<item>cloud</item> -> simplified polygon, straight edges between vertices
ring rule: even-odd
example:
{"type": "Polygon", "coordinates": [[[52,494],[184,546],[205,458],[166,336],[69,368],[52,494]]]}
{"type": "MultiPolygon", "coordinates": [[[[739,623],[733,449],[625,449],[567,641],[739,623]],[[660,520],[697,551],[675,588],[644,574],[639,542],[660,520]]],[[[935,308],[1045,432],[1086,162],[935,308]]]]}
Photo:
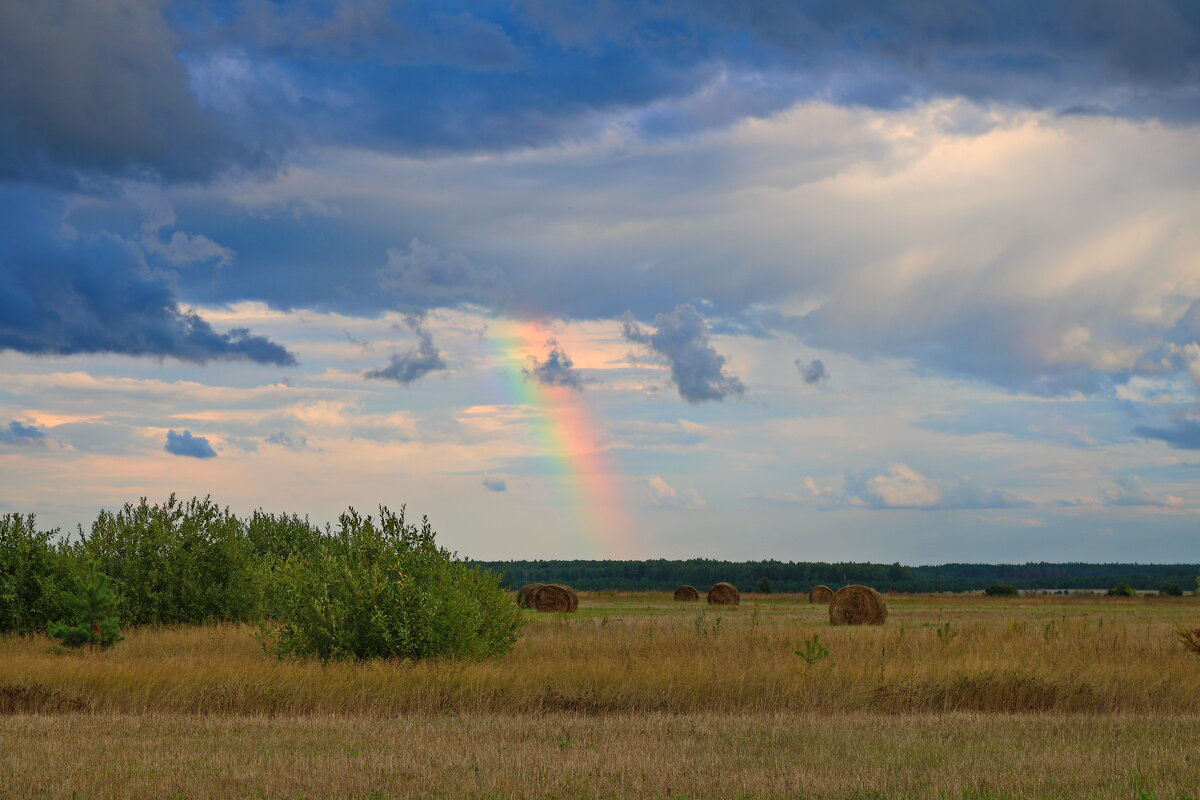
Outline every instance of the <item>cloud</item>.
{"type": "Polygon", "coordinates": [[[183,270],[178,278],[183,296],[214,305],[251,297],[282,307],[333,307],[370,317],[387,308],[480,302],[499,314],[577,319],[611,318],[627,310],[648,323],[656,312],[692,301],[715,329],[797,338],[806,345],[862,358],[902,358],[922,372],[955,375],[1042,397],[1105,392],[1134,375],[1189,370],[1188,345],[1200,339],[1192,232],[1200,221],[1200,190],[1182,177],[1200,171],[1200,156],[1191,127],[1132,124],[1106,117],[1059,117],[938,99],[905,110],[874,112],[815,103],[683,143],[622,139],[498,158],[396,159],[368,153],[331,153],[269,183],[243,183],[211,193],[214,205],[261,194],[276,203],[323,200],[345,207],[346,217],[292,219],[269,206],[249,207],[271,219],[261,224],[201,229],[238,254],[241,266],[218,275],[207,266],[183,270]],[[419,240],[399,253],[398,290],[381,291],[378,256],[389,243],[419,240]]]}
{"type": "Polygon", "coordinates": [[[294,356],[281,346],[240,327],[220,334],[198,314],[180,308],[167,277],[149,268],[137,246],[108,232],[87,236],[65,227],[65,206],[59,198],[44,192],[0,187],[0,216],[6,221],[0,232],[0,348],[36,355],[87,353],[111,353],[135,356],[169,357],[194,362],[245,360],[282,366],[296,364],[294,356]]]}
{"type": "Polygon", "coordinates": [[[4,444],[20,446],[44,446],[46,442],[46,435],[43,428],[34,424],[26,424],[13,419],[6,428],[0,428],[0,444],[4,444]]]}
{"type": "Polygon", "coordinates": [[[816,359],[806,362],[799,358],[796,358],[793,363],[806,384],[811,385],[819,384],[828,380],[830,376],[828,371],[822,360],[816,359]]]}
{"type": "Polygon", "coordinates": [[[1171,421],[1167,427],[1141,426],[1133,427],[1133,433],[1138,436],[1149,439],[1157,439],[1165,442],[1172,448],[1179,449],[1200,450],[1200,421],[1186,418],[1179,418],[1171,421]]]}
{"type": "Polygon", "coordinates": [[[395,381],[404,385],[410,385],[431,372],[446,370],[447,366],[440,353],[434,345],[430,332],[425,328],[421,319],[415,316],[408,316],[405,322],[418,337],[418,347],[403,354],[392,354],[388,365],[365,373],[364,377],[368,379],[383,379],[395,381]]]}
{"type": "Polygon", "coordinates": [[[308,449],[308,441],[306,437],[302,435],[292,435],[286,432],[280,431],[266,437],[263,441],[267,444],[285,447],[294,451],[299,452],[308,449]]]}
{"type": "Polygon", "coordinates": [[[200,108],[189,84],[188,71],[175,54],[176,36],[163,17],[164,3],[129,0],[74,0],[68,3],[0,2],[0,113],[0,177],[69,180],[75,171],[122,175],[150,171],[169,178],[193,179],[208,176],[225,164],[246,158],[213,115],[200,108]]]}
{"type": "Polygon", "coordinates": [[[477,268],[466,257],[456,253],[445,253],[414,238],[406,249],[388,248],[387,253],[387,266],[379,271],[379,285],[393,295],[402,310],[412,311],[440,307],[449,307],[465,302],[489,303],[502,295],[500,274],[495,270],[477,268]]]}
{"type": "Polygon", "coordinates": [[[617,126],[650,138],[676,137],[768,115],[793,103],[822,98],[841,105],[893,110],[934,98],[964,97],[983,105],[1023,106],[1062,112],[1094,112],[1195,119],[1198,15],[1190,0],[1147,0],[1134,10],[1120,0],[1085,3],[1072,0],[888,3],[860,0],[834,4],[774,2],[664,3],[651,0],[622,0],[610,3],[480,3],[452,11],[428,3],[235,4],[220,14],[177,13],[191,83],[201,106],[211,109],[247,142],[289,140],[413,155],[509,151],[598,137],[617,126]]]}
{"type": "Polygon", "coordinates": [[[482,482],[483,487],[492,492],[499,493],[506,492],[508,487],[506,482],[504,479],[496,478],[484,478],[482,482]]]}
{"type": "Polygon", "coordinates": [[[930,510],[1016,508],[1033,506],[1031,502],[1006,491],[981,488],[966,477],[947,482],[932,479],[899,462],[882,471],[872,471],[845,475],[844,497],[850,502],[874,509],[909,509],[930,510]]]}
{"type": "Polygon", "coordinates": [[[201,459],[215,458],[217,454],[205,437],[192,435],[191,431],[185,430],[178,432],[169,429],[163,450],[177,456],[201,459]]]}
{"type": "Polygon", "coordinates": [[[526,379],[532,379],[543,385],[563,387],[581,391],[588,382],[574,365],[570,356],[563,351],[555,339],[549,339],[546,344],[550,349],[545,359],[541,361],[530,355],[531,367],[522,370],[526,379]]]}
{"type": "Polygon", "coordinates": [[[456,10],[421,2],[229,3],[216,13],[196,3],[75,0],[69,4],[5,2],[0,15],[0,174],[58,178],[78,170],[141,176],[148,170],[173,180],[209,178],[231,165],[269,165],[290,148],[333,147],[411,155],[489,153],[601,138],[616,128],[650,139],[679,137],[768,115],[799,102],[820,99],[847,107],[895,110],[936,98],[963,97],[981,105],[1192,120],[1200,113],[1195,77],[1200,66],[1200,14],[1190,0],[1145,0],[1134,8],[1122,1],[1035,0],[888,4],[865,0],[837,3],[729,2],[694,4],[631,0],[609,3],[483,3],[456,10]]]}
{"type": "Polygon", "coordinates": [[[680,491],[668,484],[662,477],[655,475],[646,480],[646,488],[650,502],[654,506],[671,508],[692,509],[701,508],[708,505],[695,490],[687,489],[680,491]]]}
{"type": "Polygon", "coordinates": [[[1176,507],[1182,505],[1182,498],[1169,494],[1159,497],[1136,475],[1125,475],[1114,479],[1115,489],[1100,489],[1099,493],[1101,501],[1106,505],[1118,506],[1176,507]]]}
{"type": "Polygon", "coordinates": [[[719,354],[709,343],[707,324],[693,305],[679,305],[669,314],[658,314],[655,319],[655,331],[647,333],[628,315],[623,322],[623,335],[626,340],[644,345],[669,365],[672,383],[676,386],[681,397],[692,404],[743,396],[747,387],[737,378],[725,372],[725,357],[719,354]]]}
{"type": "Polygon", "coordinates": [[[218,244],[204,235],[194,235],[175,230],[166,241],[155,235],[145,236],[138,240],[145,251],[158,257],[171,266],[185,266],[197,263],[214,262],[217,267],[228,267],[235,261],[235,255],[233,251],[218,244]]]}

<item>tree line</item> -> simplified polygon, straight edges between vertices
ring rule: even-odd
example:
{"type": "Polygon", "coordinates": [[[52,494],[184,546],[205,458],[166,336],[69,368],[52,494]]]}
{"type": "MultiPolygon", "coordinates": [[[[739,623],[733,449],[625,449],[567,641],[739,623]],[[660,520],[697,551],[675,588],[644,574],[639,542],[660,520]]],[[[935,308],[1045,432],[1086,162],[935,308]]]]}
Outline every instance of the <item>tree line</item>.
{"type": "Polygon", "coordinates": [[[1052,589],[1083,590],[1106,589],[1123,582],[1137,589],[1158,590],[1168,583],[1187,589],[1195,588],[1200,564],[1066,563],[1033,562],[1020,564],[956,563],[928,566],[912,566],[863,562],[726,561],[710,559],[654,560],[542,560],[476,561],[477,566],[503,574],[502,584],[511,590],[528,583],[566,583],[579,590],[670,591],[685,583],[704,589],[719,581],[729,581],[744,591],[754,591],[765,585],[775,592],[806,592],[819,583],[834,587],[858,583],[882,590],[909,593],[960,592],[982,590],[997,584],[1007,584],[1022,589],[1052,589]]]}

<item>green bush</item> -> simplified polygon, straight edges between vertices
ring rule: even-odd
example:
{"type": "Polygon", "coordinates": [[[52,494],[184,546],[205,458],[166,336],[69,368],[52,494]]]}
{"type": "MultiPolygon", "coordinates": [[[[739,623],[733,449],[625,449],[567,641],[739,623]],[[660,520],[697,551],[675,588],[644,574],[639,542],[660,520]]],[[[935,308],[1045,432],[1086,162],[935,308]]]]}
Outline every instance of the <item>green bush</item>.
{"type": "Polygon", "coordinates": [[[357,659],[392,657],[415,659],[439,657],[481,659],[505,654],[515,642],[522,615],[500,587],[499,576],[465,564],[448,551],[437,546],[427,518],[419,527],[405,523],[403,506],[398,515],[381,506],[378,522],[351,509],[340,517],[338,529],[321,538],[312,551],[294,556],[277,565],[271,602],[272,621],[264,626],[264,633],[280,656],[328,659],[357,659]]]}
{"type": "Polygon", "coordinates": [[[257,509],[245,524],[245,533],[254,558],[271,568],[293,556],[301,554],[310,554],[316,551],[322,539],[322,531],[308,520],[297,515],[271,514],[257,509]]]}
{"type": "Polygon", "coordinates": [[[988,596],[1019,596],[1019,590],[1014,586],[1007,584],[997,584],[984,589],[984,594],[988,596]]]}
{"type": "Polygon", "coordinates": [[[72,561],[69,554],[58,540],[58,531],[38,531],[34,515],[7,514],[0,516],[0,633],[26,633],[44,629],[50,620],[60,618],[65,612],[63,590],[72,580],[72,561]]]}
{"type": "Polygon", "coordinates": [[[90,562],[111,578],[119,599],[118,614],[128,624],[168,624],[256,620],[260,615],[264,591],[262,570],[254,558],[254,546],[245,533],[245,526],[227,509],[222,509],[208,498],[179,501],[173,493],[164,504],[150,504],[143,497],[138,505],[127,504],[117,513],[101,511],[88,533],[81,530],[75,548],[82,564],[90,562]]]}
{"type": "Polygon", "coordinates": [[[1172,583],[1164,583],[1159,590],[1159,595],[1165,597],[1179,597],[1183,595],[1183,590],[1178,584],[1172,583]]]}
{"type": "Polygon", "coordinates": [[[1127,583],[1120,583],[1106,591],[1106,596],[1121,597],[1137,597],[1137,591],[1127,583]]]}

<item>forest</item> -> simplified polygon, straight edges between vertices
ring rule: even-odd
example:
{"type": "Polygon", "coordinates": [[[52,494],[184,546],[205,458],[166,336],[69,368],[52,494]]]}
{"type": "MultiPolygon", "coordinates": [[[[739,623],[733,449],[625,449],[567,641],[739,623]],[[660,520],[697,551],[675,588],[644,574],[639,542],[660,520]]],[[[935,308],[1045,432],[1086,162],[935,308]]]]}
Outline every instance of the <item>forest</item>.
{"type": "Polygon", "coordinates": [[[1068,563],[984,564],[951,563],[931,566],[906,566],[901,564],[800,562],[771,560],[738,562],[709,559],[656,560],[573,560],[479,561],[474,564],[502,574],[504,587],[515,588],[528,583],[561,582],[580,590],[671,590],[686,583],[703,589],[718,581],[729,581],[744,591],[807,592],[813,585],[824,584],[834,587],[857,582],[882,590],[909,593],[960,592],[981,590],[997,584],[1007,584],[1022,589],[1079,590],[1107,589],[1122,582],[1141,590],[1160,590],[1169,585],[1187,591],[1196,588],[1200,564],[1068,563]]]}

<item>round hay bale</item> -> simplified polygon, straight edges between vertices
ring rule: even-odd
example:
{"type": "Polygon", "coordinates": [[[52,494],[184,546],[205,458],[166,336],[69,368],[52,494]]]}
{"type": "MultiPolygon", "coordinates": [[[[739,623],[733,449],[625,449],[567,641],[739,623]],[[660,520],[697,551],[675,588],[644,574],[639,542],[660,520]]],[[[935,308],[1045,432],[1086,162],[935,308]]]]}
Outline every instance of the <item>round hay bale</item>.
{"type": "Polygon", "coordinates": [[[829,607],[829,617],[831,625],[883,624],[887,617],[887,606],[882,596],[872,588],[858,585],[851,585],[842,588],[833,594],[829,607]]]}
{"type": "Polygon", "coordinates": [[[708,604],[727,605],[738,605],[740,602],[740,594],[737,588],[726,582],[718,582],[708,591],[707,600],[708,604]]]}
{"type": "Polygon", "coordinates": [[[576,611],[578,607],[578,597],[574,590],[567,586],[559,584],[549,584],[541,586],[530,593],[527,599],[529,606],[539,612],[554,612],[567,613],[576,611]]]}
{"type": "Polygon", "coordinates": [[[832,600],[834,593],[830,587],[823,585],[817,585],[810,590],[808,597],[809,603],[828,603],[832,600]]]}
{"type": "Polygon", "coordinates": [[[530,595],[535,591],[545,585],[540,583],[534,583],[523,586],[517,590],[516,597],[516,601],[519,607],[524,608],[531,608],[530,599],[530,595]]]}
{"type": "Polygon", "coordinates": [[[681,602],[691,602],[698,601],[700,596],[698,592],[693,586],[687,585],[683,585],[676,589],[673,596],[674,601],[681,602]]]}

